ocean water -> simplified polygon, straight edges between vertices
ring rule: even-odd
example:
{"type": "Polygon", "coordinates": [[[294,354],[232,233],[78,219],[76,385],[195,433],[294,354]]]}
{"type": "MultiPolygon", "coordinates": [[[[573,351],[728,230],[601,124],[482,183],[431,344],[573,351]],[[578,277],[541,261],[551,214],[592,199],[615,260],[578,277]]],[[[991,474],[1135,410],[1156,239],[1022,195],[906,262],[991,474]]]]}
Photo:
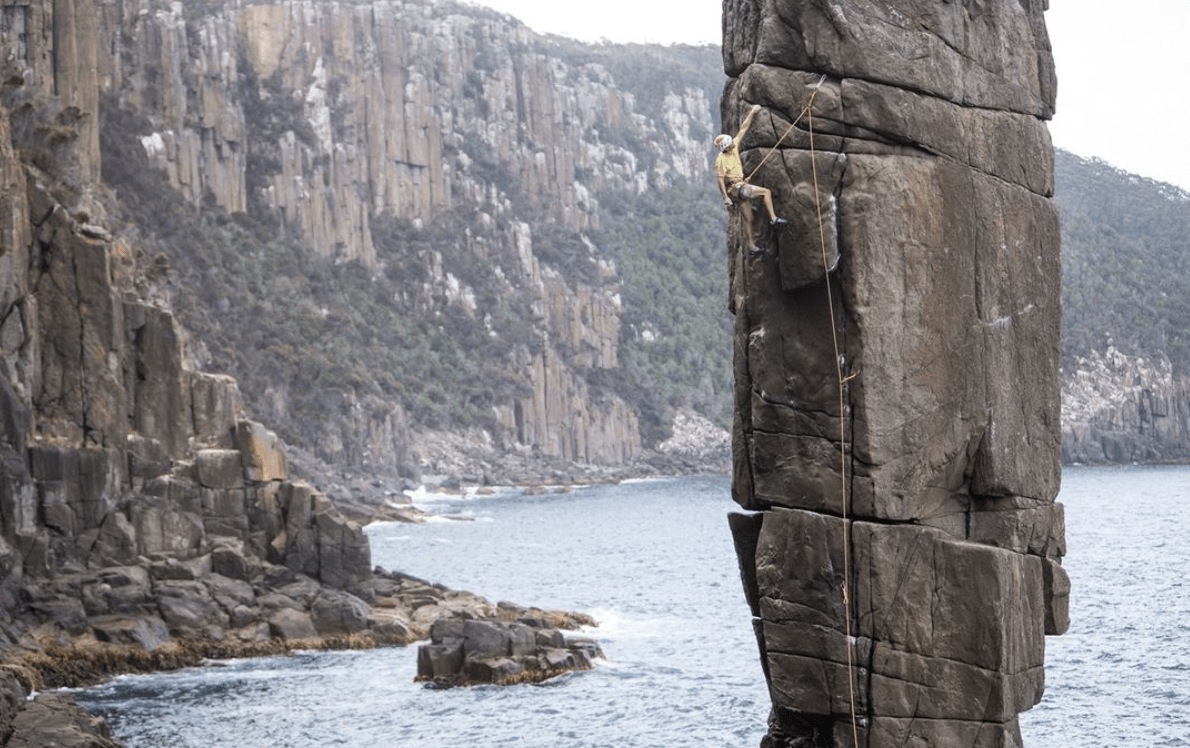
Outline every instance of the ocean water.
{"type": "MultiPolygon", "coordinates": [[[[416,647],[228,661],[173,673],[125,677],[75,693],[80,702],[110,719],[116,735],[134,748],[322,747],[564,746],[621,748],[758,746],[769,704],[725,518],[734,508],[724,476],[643,481],[532,496],[509,490],[488,496],[423,498],[428,509],[455,518],[418,525],[382,525],[369,528],[375,563],[499,600],[591,612],[601,624],[588,632],[598,638],[607,656],[590,672],[567,675],[543,685],[437,690],[415,685],[416,647]]],[[[1190,605],[1183,587],[1190,527],[1190,467],[1069,468],[1064,475],[1073,625],[1065,637],[1048,639],[1047,698],[1021,720],[1027,746],[1098,748],[1109,745],[1169,746],[1190,744],[1185,702],[1190,696],[1190,657],[1186,652],[1190,605]]]]}
{"type": "Polygon", "coordinates": [[[1078,467],[1065,469],[1060,499],[1066,506],[1068,554],[1064,566],[1071,578],[1071,627],[1064,636],[1047,638],[1046,694],[1042,702],[1020,718],[1026,746],[1077,748],[1190,746],[1190,536],[1190,466],[1131,466],[1104,468],[1078,467]]]}

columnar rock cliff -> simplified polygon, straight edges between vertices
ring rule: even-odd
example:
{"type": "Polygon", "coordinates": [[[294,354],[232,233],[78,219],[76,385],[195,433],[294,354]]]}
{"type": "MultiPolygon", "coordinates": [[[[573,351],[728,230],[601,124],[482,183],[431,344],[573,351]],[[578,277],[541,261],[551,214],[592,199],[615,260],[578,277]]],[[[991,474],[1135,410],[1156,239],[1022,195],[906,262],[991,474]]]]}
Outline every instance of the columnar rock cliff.
{"type": "MultiPolygon", "coordinates": [[[[590,396],[587,375],[616,367],[620,309],[614,264],[590,282],[576,282],[539,262],[541,238],[534,235],[541,218],[579,232],[596,224],[596,193],[609,187],[642,190],[651,183],[705,172],[709,102],[698,89],[673,91],[661,113],[646,116],[600,65],[567,65],[535,34],[501,14],[455,13],[424,2],[320,2],[234,3],[193,19],[184,8],[133,2],[103,22],[104,39],[114,41],[105,88],[124,106],[147,115],[156,130],[144,142],[175,185],[197,203],[208,195],[229,211],[243,211],[257,200],[318,251],[335,259],[378,265],[371,225],[378,214],[418,224],[478,210],[485,235],[474,237],[476,260],[493,264],[508,287],[502,294],[527,293],[539,316],[522,322],[540,330],[539,345],[518,349],[504,365],[529,386],[527,395],[494,403],[497,442],[536,450],[547,458],[615,465],[632,460],[643,450],[637,415],[618,398],[590,396]],[[643,164],[624,138],[660,145],[657,163],[643,164]]],[[[431,262],[428,294],[481,318],[472,290],[449,269],[431,262]]],[[[337,462],[352,453],[400,453],[381,442],[323,456],[337,462]]],[[[342,430],[348,444],[360,431],[342,430]]]]}
{"type": "Polygon", "coordinates": [[[0,621],[0,648],[91,633],[100,640],[155,649],[172,638],[221,639],[227,629],[242,629],[248,640],[269,637],[269,616],[280,610],[263,599],[266,589],[306,579],[308,599],[289,613],[308,617],[315,597],[334,608],[373,599],[368,539],[311,486],[291,481],[286,453],[274,434],[246,417],[235,380],[195,370],[184,353],[183,339],[172,314],[137,297],[131,280],[136,270],[130,251],[80,212],[71,165],[88,164],[89,128],[60,122],[28,120],[28,133],[14,135],[5,109],[0,121],[0,168],[5,186],[0,251],[0,430],[0,565],[3,612],[0,621]],[[27,153],[38,150],[41,165],[58,167],[53,175],[18,159],[13,140],[27,153]]]}
{"type": "Polygon", "coordinates": [[[1168,359],[1160,357],[1154,360],[1124,354],[1112,345],[1103,353],[1093,351],[1089,357],[1078,357],[1076,369],[1064,373],[1062,390],[1063,412],[1063,461],[1067,463],[1117,463],[1183,461],[1190,458],[1190,382],[1183,376],[1176,375],[1168,359]]]}
{"type": "Polygon", "coordinates": [[[697,91],[675,92],[668,108],[674,119],[659,123],[634,110],[633,98],[614,86],[606,70],[597,65],[573,67],[560,63],[538,36],[503,15],[441,12],[427,2],[324,2],[230,3],[210,15],[189,18],[183,3],[167,8],[147,1],[109,6],[101,32],[112,58],[99,61],[110,74],[103,87],[155,121],[151,148],[174,180],[196,203],[208,192],[229,211],[245,210],[247,198],[246,158],[257,154],[263,197],[317,247],[336,256],[374,262],[368,218],[383,213],[420,220],[461,204],[478,200],[499,215],[515,182],[540,207],[558,207],[567,224],[582,228],[594,219],[591,193],[611,184],[648,182],[630,149],[598,140],[597,131],[637,130],[668,145],[659,171],[691,176],[705,171],[705,144],[689,136],[705,127],[707,102],[697,91]],[[286,111],[291,118],[275,138],[262,142],[257,109],[286,111]],[[480,175],[484,166],[510,169],[504,185],[480,175]]]}
{"type": "Polygon", "coordinates": [[[755,181],[774,190],[778,214],[790,216],[792,229],[776,233],[757,225],[758,250],[744,247],[737,215],[729,235],[736,330],[736,398],[733,493],[749,514],[731,518],[773,706],[766,746],[1020,746],[1017,715],[1037,703],[1044,692],[1044,636],[1065,631],[1068,582],[1059,562],[1065,551],[1062,507],[1055,503],[1060,477],[1058,354],[1060,312],[1058,215],[1052,201],[1053,154],[1045,123],[1054,110],[1055,78],[1040,2],[937,3],[918,0],[762,3],[734,0],[725,4],[725,128],[737,124],[751,104],[763,107],[742,147],[747,171],[757,167],[793,121],[798,125],[756,174],[755,181]],[[798,117],[812,97],[810,117],[798,117]]]}
{"type": "MultiPolygon", "coordinates": [[[[540,628],[543,646],[517,646],[518,661],[507,665],[522,681],[544,678],[569,668],[589,667],[594,646],[583,642],[573,654],[553,626],[574,627],[591,619],[501,604],[372,567],[367,536],[316,487],[292,477],[288,451],[274,433],[248,417],[235,379],[199,370],[187,349],[187,337],[172,314],[143,293],[155,260],[105,228],[103,189],[88,179],[99,167],[92,137],[95,113],[79,109],[87,103],[32,84],[36,70],[16,69],[0,100],[0,488],[0,720],[5,745],[116,745],[100,722],[84,714],[65,694],[25,698],[46,687],[78,684],[124,670],[194,665],[204,656],[280,652],[293,646],[401,644],[426,636],[436,618],[488,619],[531,639],[540,628]]],[[[61,72],[82,45],[58,45],[48,66],[61,72]]],[[[71,11],[68,3],[54,6],[57,21],[71,11]]],[[[78,14],[66,31],[87,27],[78,14]]],[[[31,6],[11,6],[18,16],[31,6]]]]}
{"type": "MultiPolygon", "coordinates": [[[[425,0],[233,2],[85,2],[78,0],[0,2],[8,84],[50,94],[77,116],[80,169],[92,178],[101,172],[99,121],[138,141],[149,168],[162,168],[170,186],[192,203],[279,227],[276,234],[309,247],[329,265],[360,264],[371,275],[409,280],[390,304],[414,320],[448,316],[480,331],[502,354],[491,366],[492,392],[468,393],[497,449],[573,462],[618,465],[637,459],[644,449],[639,412],[606,385],[593,384],[619,365],[622,306],[617,266],[585,238],[598,224],[598,193],[611,189],[633,194],[706,174],[712,110],[704,86],[666,83],[642,101],[591,54],[574,51],[576,45],[542,37],[501,13],[425,0]],[[416,256],[399,256],[381,226],[436,232],[416,256]],[[594,270],[576,274],[565,262],[594,270]]],[[[240,371],[252,414],[326,462],[379,470],[406,466],[435,471],[410,439],[405,417],[423,418],[392,386],[333,381],[317,394],[283,376],[251,377],[240,371]],[[305,397],[316,412],[297,412],[294,402],[305,397]]],[[[234,299],[211,298],[187,316],[241,315],[234,299]]],[[[101,224],[104,202],[82,195],[76,207],[101,224]]],[[[195,275],[209,284],[211,258],[200,258],[195,275]]],[[[203,360],[218,368],[232,357],[217,349],[203,360]]],[[[256,359],[244,367],[260,372],[270,364],[256,359]]],[[[653,87],[640,72],[635,89],[653,87]]],[[[407,395],[425,384],[404,382],[407,395]]],[[[119,168],[144,171],[138,162],[119,168]]]]}

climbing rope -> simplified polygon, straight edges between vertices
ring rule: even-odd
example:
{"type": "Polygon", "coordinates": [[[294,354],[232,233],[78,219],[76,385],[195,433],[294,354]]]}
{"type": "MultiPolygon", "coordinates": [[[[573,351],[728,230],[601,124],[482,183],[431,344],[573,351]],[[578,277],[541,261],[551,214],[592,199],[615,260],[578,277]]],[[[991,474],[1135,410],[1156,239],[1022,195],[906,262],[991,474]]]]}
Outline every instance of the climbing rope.
{"type": "Polygon", "coordinates": [[[811,106],[817,87],[803,111],[807,119],[815,206],[824,274],[827,280],[826,285],[838,391],[840,464],[843,572],[842,596],[845,613],[845,624],[850,713],[854,747],[859,748],[854,650],[849,588],[850,574],[850,545],[848,515],[848,464],[845,409],[847,384],[851,377],[845,375],[836,319],[832,286],[829,275],[830,267],[825,234],[825,224],[820,193],[811,106]]]}
{"type": "Polygon", "coordinates": [[[826,283],[838,391],[842,536],[843,572],[842,596],[846,619],[845,624],[850,713],[854,748],[859,748],[854,646],[849,584],[850,576],[850,536],[847,504],[848,490],[848,462],[845,413],[847,384],[854,375],[845,375],[842,354],[837,327],[833,292],[829,276],[830,266],[827,250],[824,219],[819,185],[812,113],[813,102],[826,77],[825,73],[815,86],[806,104],[799,114],[746,178],[745,182],[750,183],[752,178],[775,152],[804,117],[807,122],[815,204],[822,261],[826,283]]]}
{"type": "Polygon", "coordinates": [[[781,136],[773,146],[769,148],[767,152],[758,165],[749,173],[744,181],[750,185],[752,178],[759,170],[800,122],[803,117],[809,116],[814,99],[827,76],[824,74],[814,87],[806,104],[798,115],[785,130],[781,136]]]}

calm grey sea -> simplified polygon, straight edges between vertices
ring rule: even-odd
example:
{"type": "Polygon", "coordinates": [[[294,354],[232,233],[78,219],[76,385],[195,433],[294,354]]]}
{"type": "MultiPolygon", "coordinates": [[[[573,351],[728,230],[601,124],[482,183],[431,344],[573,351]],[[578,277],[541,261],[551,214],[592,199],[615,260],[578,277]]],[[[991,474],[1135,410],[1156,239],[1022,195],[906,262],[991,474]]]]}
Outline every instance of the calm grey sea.
{"type": "Polygon", "coordinates": [[[1105,468],[1077,467],[1064,470],[1061,498],[1066,507],[1068,552],[1064,565],[1072,580],[1071,627],[1065,636],[1047,638],[1047,691],[1042,703],[1021,718],[1026,746],[1078,748],[1190,746],[1190,585],[1190,466],[1131,466],[1105,468]]]}
{"type": "MultiPolygon", "coordinates": [[[[301,653],[287,657],[233,661],[169,674],[123,677],[75,696],[111,721],[116,734],[134,748],[213,748],[255,746],[372,748],[379,746],[663,747],[756,747],[764,731],[767,700],[725,517],[733,509],[726,477],[698,477],[634,482],[535,496],[507,490],[490,496],[419,499],[436,513],[463,518],[420,525],[380,525],[369,529],[376,563],[499,600],[589,611],[601,622],[594,630],[608,656],[594,671],[562,677],[542,686],[433,690],[414,684],[415,647],[344,653],[301,653]]],[[[1021,721],[1027,745],[1038,747],[1169,746],[1190,744],[1185,702],[1190,693],[1190,658],[1186,650],[1190,610],[1183,587],[1190,534],[1190,468],[1183,467],[1069,468],[1063,478],[1071,557],[1065,563],[1074,583],[1072,631],[1049,641],[1047,697],[1021,721]]]]}

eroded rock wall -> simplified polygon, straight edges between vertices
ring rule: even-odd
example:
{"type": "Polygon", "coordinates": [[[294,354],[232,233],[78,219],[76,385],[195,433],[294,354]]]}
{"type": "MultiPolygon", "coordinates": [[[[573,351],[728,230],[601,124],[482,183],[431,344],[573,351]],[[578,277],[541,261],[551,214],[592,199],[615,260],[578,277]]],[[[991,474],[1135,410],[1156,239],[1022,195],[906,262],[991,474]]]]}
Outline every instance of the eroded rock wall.
{"type": "Polygon", "coordinates": [[[1105,352],[1092,351],[1088,357],[1079,357],[1073,370],[1064,372],[1062,392],[1063,402],[1063,462],[1087,464],[1181,461],[1190,458],[1190,382],[1175,373],[1172,364],[1163,356],[1152,359],[1126,355],[1110,345],[1105,352]]]}
{"type": "MultiPolygon", "coordinates": [[[[481,226],[469,240],[477,259],[498,269],[510,295],[529,296],[537,314],[525,322],[542,344],[521,348],[504,364],[522,374],[529,394],[495,404],[496,422],[506,426],[493,442],[565,461],[620,465],[644,451],[636,414],[619,398],[586,398],[591,372],[617,366],[620,307],[616,268],[600,268],[596,282],[583,283],[540,264],[538,226],[545,222],[581,231],[595,226],[598,192],[609,187],[636,191],[705,173],[710,104],[700,88],[671,91],[660,111],[647,113],[598,63],[567,62],[551,43],[505,15],[473,9],[455,12],[422,0],[387,0],[369,3],[300,1],[163,4],[134,0],[99,7],[96,25],[100,92],[152,122],[143,145],[177,188],[197,206],[206,198],[229,211],[266,210],[325,257],[380,269],[372,230],[379,215],[423,225],[472,222],[481,226]],[[652,162],[645,163],[630,142],[651,144],[652,162]]],[[[409,461],[409,446],[384,419],[361,424],[354,408],[327,413],[334,439],[312,437],[306,446],[324,459],[376,470],[409,461]]],[[[473,290],[430,257],[425,266],[432,280],[409,294],[426,298],[421,314],[439,314],[445,304],[482,318],[473,290]]],[[[286,383],[278,381],[272,398],[259,398],[262,418],[285,420],[286,383]]],[[[375,402],[364,413],[391,413],[401,403],[375,402]]]]}
{"type": "Polygon", "coordinates": [[[757,514],[734,516],[732,524],[773,703],[768,746],[1020,745],[1017,715],[1040,701],[1044,687],[1044,639],[1067,626],[1064,523],[1059,503],[1061,433],[1058,374],[1060,283],[1058,216],[1053,201],[1053,154],[1045,122],[1054,110],[1055,79],[1041,3],[1000,0],[979,3],[767,1],[735,0],[725,4],[725,129],[736,126],[751,104],[763,107],[741,149],[754,181],[773,190],[778,214],[790,217],[790,227],[778,233],[757,224],[759,251],[748,251],[736,216],[729,237],[736,332],[736,401],[733,490],[737,503],[757,514]],[[796,125],[770,158],[761,162],[794,121],[796,125]]]}
{"type": "MultiPolygon", "coordinates": [[[[314,600],[328,596],[353,600],[361,607],[374,596],[368,542],[360,527],[342,517],[317,490],[290,479],[285,449],[273,433],[247,418],[235,380],[195,370],[185,353],[183,337],[171,313],[138,297],[127,282],[135,272],[133,254],[70,204],[80,196],[70,183],[81,175],[66,168],[53,176],[18,159],[8,109],[0,105],[0,179],[5,183],[0,250],[0,455],[0,650],[80,635],[153,649],[172,639],[220,640],[232,630],[251,641],[270,638],[269,607],[260,596],[290,582],[307,584],[306,598],[295,611],[309,620],[314,600]]],[[[36,127],[16,138],[24,148],[53,148],[58,166],[85,164],[90,146],[88,127],[71,128],[57,122],[51,139],[36,137],[36,127]]]]}
{"type": "MultiPolygon", "coordinates": [[[[711,104],[700,86],[679,86],[657,101],[639,102],[605,66],[496,12],[416,0],[313,2],[307,0],[158,3],[145,0],[92,4],[73,0],[0,1],[0,32],[7,82],[51,96],[76,119],[79,171],[99,176],[99,101],[149,124],[140,144],[190,203],[265,216],[333,262],[359,262],[374,274],[385,270],[374,236],[381,216],[419,227],[445,226],[467,234],[467,250],[499,276],[509,295],[530,300],[533,345],[520,346],[501,365],[522,375],[527,388],[496,403],[492,441],[504,448],[558,459],[622,464],[644,451],[636,413],[617,397],[587,398],[590,381],[619,362],[620,278],[594,246],[578,263],[602,263],[587,281],[539,261],[551,248],[549,226],[582,232],[596,225],[598,191],[610,188],[637,192],[706,174],[711,104]]],[[[368,395],[362,389],[324,392],[326,433],[308,433],[302,447],[325,462],[375,470],[418,464],[403,422],[409,403],[368,395]]],[[[407,290],[410,314],[464,313],[483,320],[473,290],[431,252],[413,261],[430,279],[407,290]]],[[[289,381],[271,382],[264,391],[247,379],[255,416],[290,432],[311,430],[291,415],[289,381]]],[[[84,200],[72,205],[102,224],[102,200],[84,200]]],[[[492,329],[493,334],[513,337],[521,330],[492,329]]]]}
{"type": "MultiPolygon", "coordinates": [[[[85,684],[124,671],[180,667],[210,657],[278,653],[294,648],[401,644],[425,637],[438,618],[520,622],[519,637],[540,635],[549,646],[516,652],[518,677],[530,681],[589,664],[589,659],[557,650],[558,628],[593,623],[575,614],[492,604],[477,596],[371,567],[368,538],[325,494],[291,474],[290,452],[274,432],[248,417],[236,379],[202,371],[194,351],[203,346],[190,338],[169,309],[168,265],[104,209],[117,204],[94,178],[102,164],[95,140],[99,91],[134,63],[122,56],[96,68],[100,15],[129,11],[129,6],[55,2],[0,3],[0,40],[6,53],[0,98],[0,504],[0,737],[9,745],[85,744],[116,747],[105,726],[59,694],[25,695],[53,687],[85,684]]],[[[348,424],[390,444],[403,426],[398,408],[348,394],[339,401],[348,424]]],[[[555,311],[557,327],[579,342],[608,333],[603,296],[569,290],[577,312],[555,311]]],[[[168,90],[168,71],[157,70],[147,80],[152,97],[185,102],[200,89],[168,90]]],[[[119,38],[160,47],[173,30],[149,27],[119,38]]],[[[327,441],[346,451],[341,431],[327,428],[327,441]]],[[[585,448],[579,423],[572,449],[585,448]]],[[[131,20],[142,21],[152,15],[143,7],[131,20]]],[[[174,5],[175,18],[195,6],[174,5]]],[[[566,382],[555,368],[551,387],[566,382]]]]}

